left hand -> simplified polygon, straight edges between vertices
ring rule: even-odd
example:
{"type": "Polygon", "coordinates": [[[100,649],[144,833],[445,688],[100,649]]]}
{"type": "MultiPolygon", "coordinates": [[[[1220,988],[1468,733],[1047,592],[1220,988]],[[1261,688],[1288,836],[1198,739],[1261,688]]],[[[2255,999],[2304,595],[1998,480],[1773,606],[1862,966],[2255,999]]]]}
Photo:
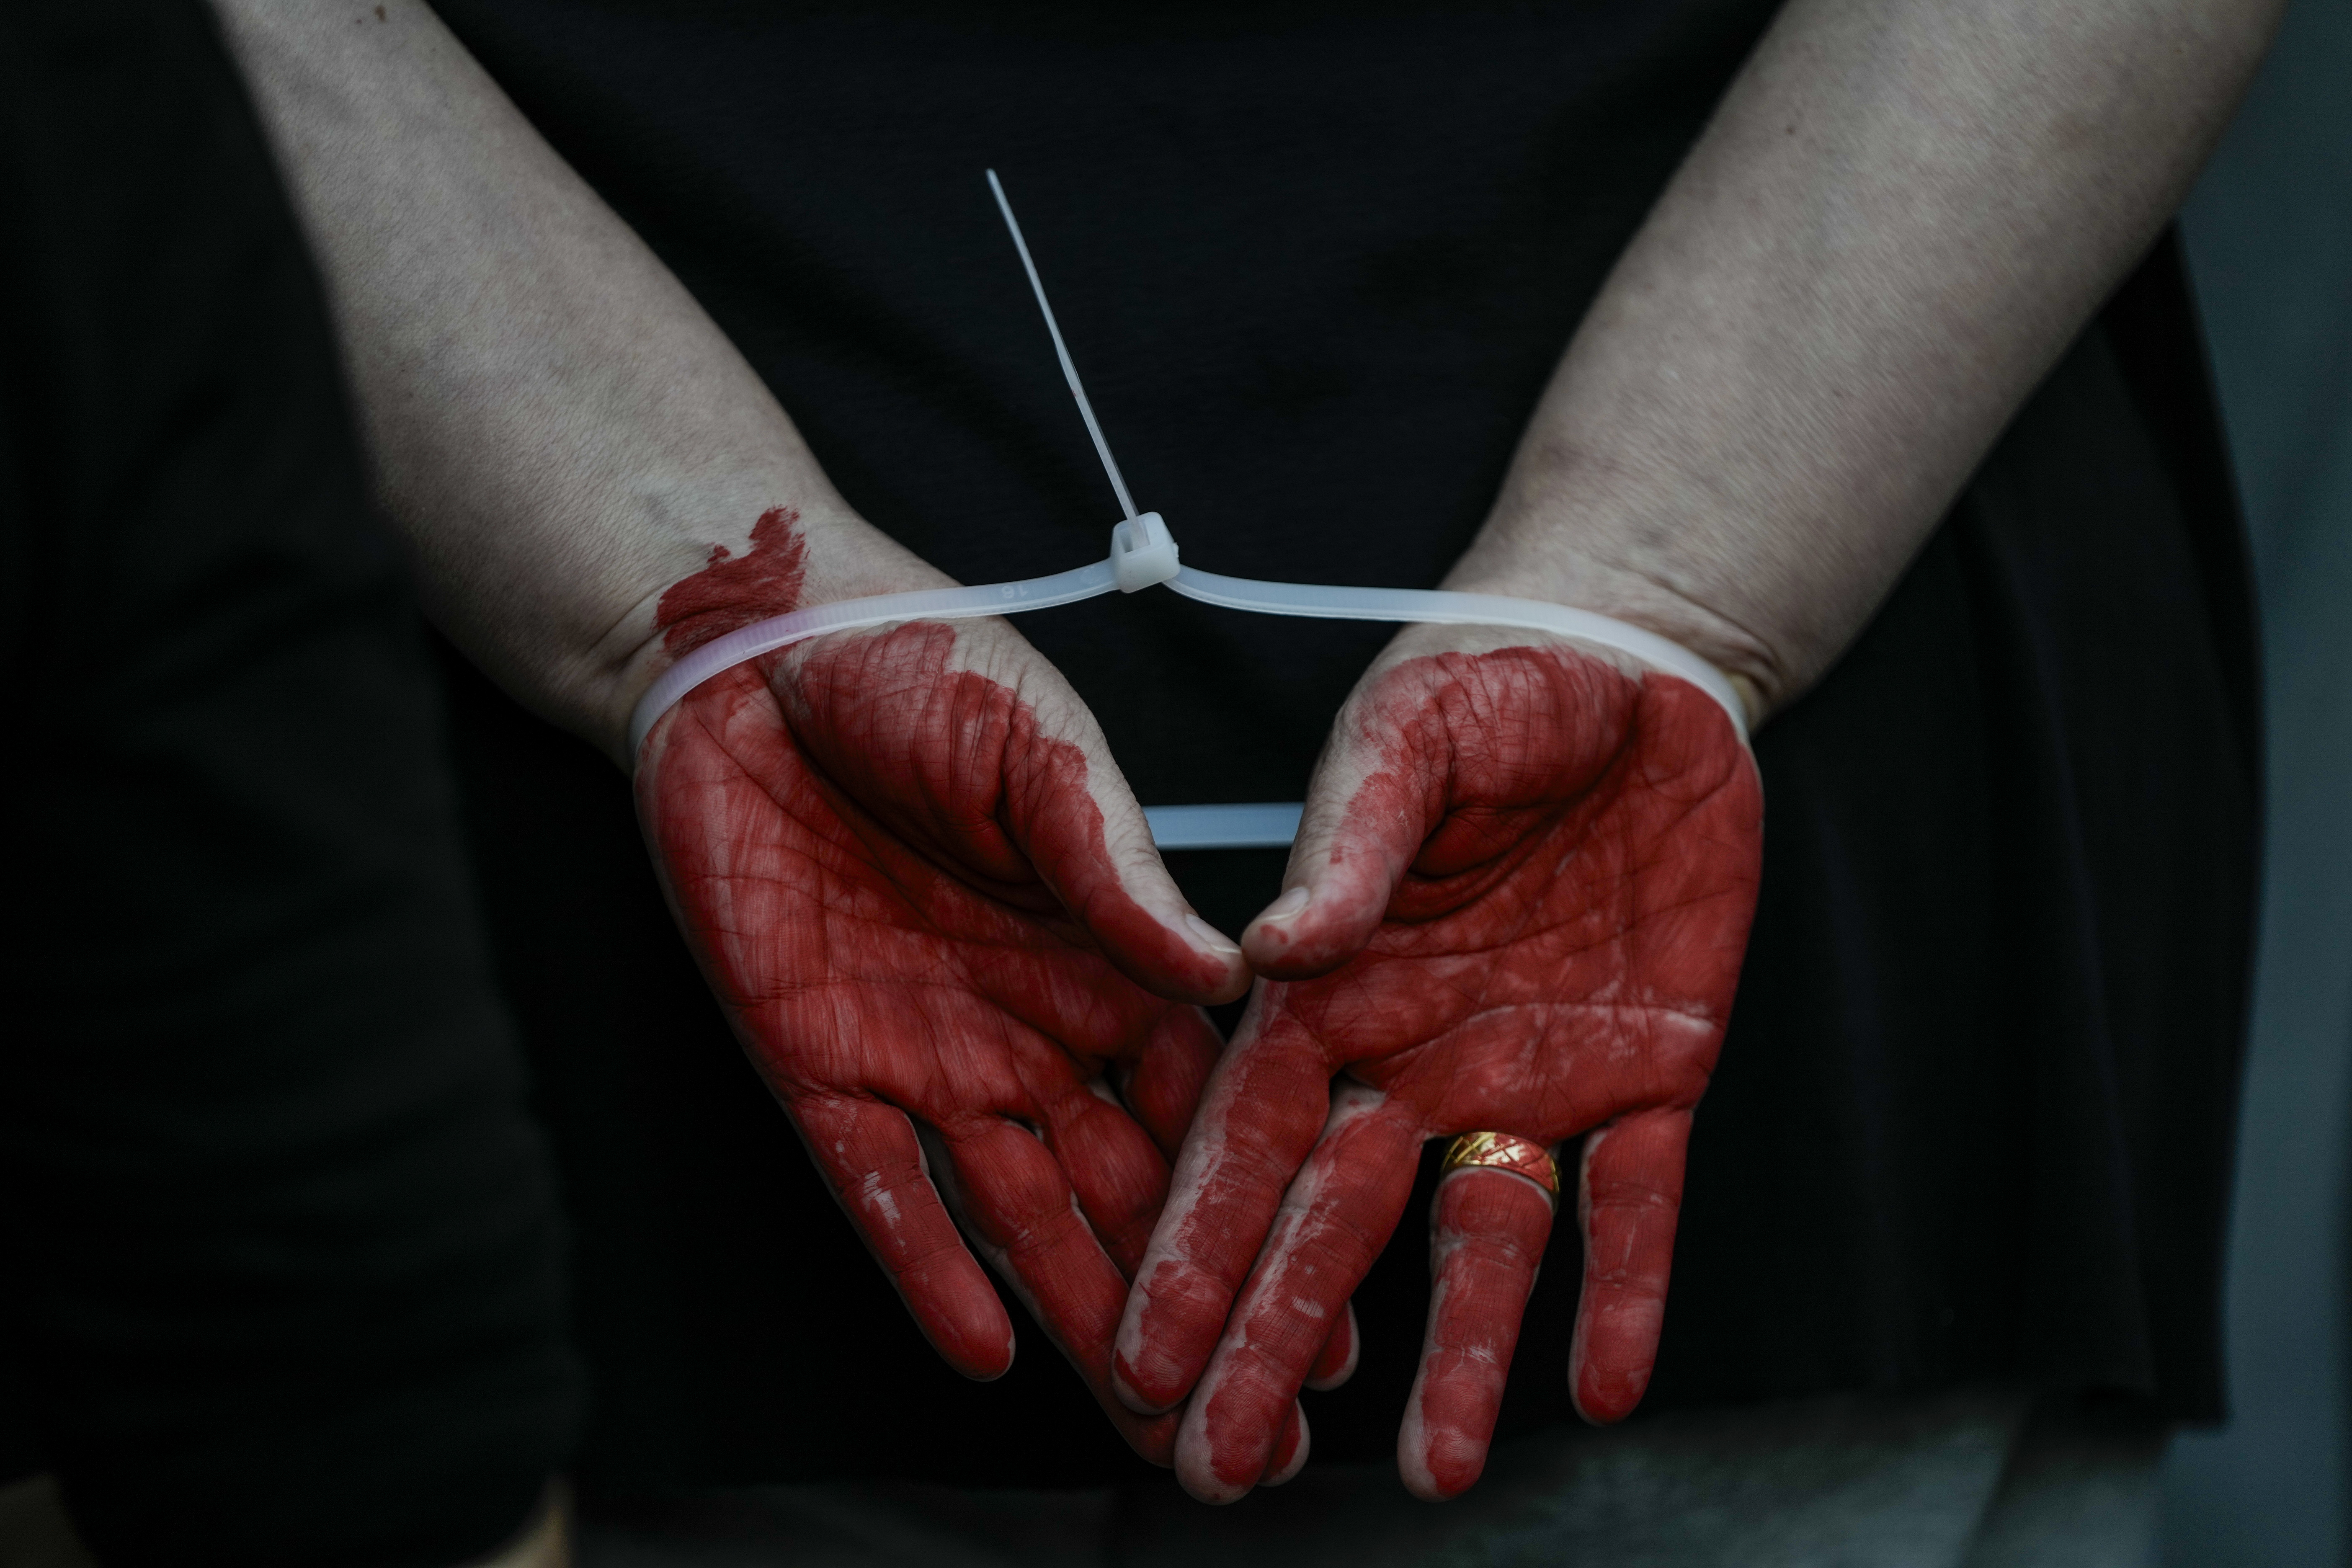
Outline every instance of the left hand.
{"type": "MultiPolygon", "coordinates": [[[[1757,892],[1761,845],[1761,786],[1752,760],[1717,704],[1687,682],[1560,641],[1471,627],[1412,627],[1358,684],[1318,768],[1282,897],[1252,924],[1243,943],[1261,979],[1237,1036],[1212,1077],[1119,1328],[1114,1367],[1120,1396],[1139,1411],[1186,1406],[1175,1455],[1183,1485],[1207,1501],[1236,1500],[1263,1474],[1320,1344],[1401,1218],[1424,1140],[1491,1130],[1553,1148],[1583,1134],[1577,1206],[1587,1261],[1569,1374],[1577,1410],[1595,1422],[1620,1419],[1641,1399],[1658,1342],[1691,1114],[1707,1082],[1727,1020],[1757,892]]],[[[1482,1469],[1523,1310],[1551,1223],[1551,1198],[1536,1182],[1496,1169],[1463,1168],[1442,1182],[1433,1213],[1433,1296],[1423,1363],[1400,1437],[1401,1471],[1420,1496],[1450,1498],[1482,1469]]]]}
{"type": "MultiPolygon", "coordinates": [[[[646,737],[635,788],[656,865],[689,944],[741,1040],[850,1220],[940,1356],[968,1377],[1002,1376],[1014,1357],[1013,1325],[978,1261],[985,1258],[1028,1307],[1140,1455],[1168,1464],[1176,1422],[1139,1418],[1110,1395],[1109,1345],[1129,1283],[1162,1199],[1172,1155],[1220,1043],[1199,1003],[1239,995],[1247,982],[1239,949],[1192,917],[1151,847],[1149,830],[1091,715],[1054,669],[1002,620],[835,633],[722,671],[689,692],[646,737]]],[[[736,594],[723,561],[664,598],[665,606],[736,594]]]]}

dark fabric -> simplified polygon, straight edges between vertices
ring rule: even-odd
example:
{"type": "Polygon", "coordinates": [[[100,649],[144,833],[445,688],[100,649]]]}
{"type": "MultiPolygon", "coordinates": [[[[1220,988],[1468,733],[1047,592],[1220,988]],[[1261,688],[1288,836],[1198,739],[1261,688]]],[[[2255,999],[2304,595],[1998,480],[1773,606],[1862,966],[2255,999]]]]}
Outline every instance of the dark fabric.
{"type": "Polygon", "coordinates": [[[431,667],[394,546],[369,512],[318,289],[247,108],[201,5],[112,1],[0,11],[0,198],[11,218],[0,265],[0,619],[8,641],[7,884],[18,923],[5,950],[5,1037],[0,1047],[0,1300],[17,1461],[54,1468],[79,1527],[108,1564],[440,1565],[483,1554],[518,1529],[566,1454],[579,1399],[562,1334],[559,1212],[545,1144],[527,1116],[520,1057],[493,988],[457,826],[431,667]]]}
{"type": "Polygon", "coordinates": [[[2256,779],[2240,742],[2256,719],[2230,700],[2241,651],[2214,623],[2199,552],[2229,550],[2228,516],[2191,516],[2133,405],[2105,327],[2094,329],[2032,402],[1885,609],[1832,678],[1759,737],[1769,805],[1766,883],[1722,1068],[1700,1110],[1657,1396],[1669,1400],[1793,1392],[1850,1382],[1914,1388],[1980,1369],[2154,1394],[2168,1413],[2208,1419],[2220,1414],[2218,1287],[2252,921],[2256,779]]]}
{"type": "MultiPolygon", "coordinates": [[[[854,505],[966,582],[1024,576],[1100,558],[1115,511],[980,174],[1002,171],[1128,480],[1202,567],[1252,576],[1408,586],[1433,584],[1484,517],[1527,414],[1586,305],[1770,13],[1753,0],[1608,5],[1133,10],[1094,15],[452,0],[443,10],[533,121],[664,257],[773,386],[854,505]]],[[[2142,1392],[2173,1415],[2217,1415],[2221,1225],[2249,932],[2254,821],[2251,624],[2234,515],[2179,275],[2167,249],[2055,372],[1849,658],[1759,740],[1769,820],[1764,898],[1720,1078],[1701,1111],[1654,1407],[1849,1387],[1919,1390],[2010,1376],[2142,1392]]],[[[461,766],[502,967],[540,1069],[579,1223],[583,1332],[600,1382],[584,1473],[602,1487],[861,1475],[1043,1484],[1108,1479],[1134,1465],[1036,1335],[1004,1382],[965,1385],[929,1355],[741,1062],[660,912],[617,776],[473,680],[460,700],[461,766]]],[[[1387,629],[1242,616],[1154,594],[1043,613],[1019,623],[1090,700],[1146,803],[1297,798],[1334,710],[1387,629]]],[[[1365,1356],[1353,1384],[1307,1400],[1319,1458],[1389,1455],[1426,1310],[1418,1207],[1358,1299],[1365,1356]]],[[[1578,1266],[1564,1236],[1543,1274],[1513,1375],[1507,1431],[1568,1419],[1562,1376],[1578,1266]]],[[[1172,856],[1197,904],[1232,930],[1277,888],[1281,853],[1172,856]]]]}

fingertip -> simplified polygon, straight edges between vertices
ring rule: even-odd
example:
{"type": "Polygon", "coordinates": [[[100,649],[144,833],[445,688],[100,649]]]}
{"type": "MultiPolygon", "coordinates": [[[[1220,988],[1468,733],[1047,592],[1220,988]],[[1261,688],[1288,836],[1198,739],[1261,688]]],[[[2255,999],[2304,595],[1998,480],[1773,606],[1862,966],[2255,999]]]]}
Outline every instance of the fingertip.
{"type": "Polygon", "coordinates": [[[1482,1476],[1486,1447],[1462,1440],[1458,1434],[1444,1434],[1435,1442],[1408,1425],[1406,1438],[1400,1443],[1399,1474],[1409,1493],[1426,1502],[1448,1502],[1472,1488],[1482,1476]]]}
{"type": "Polygon", "coordinates": [[[1267,964],[1287,964],[1298,950],[1300,920],[1312,899],[1310,889],[1294,886],[1281,894],[1244,927],[1240,944],[1248,962],[1258,973],[1268,973],[1267,964]]]}
{"type": "Polygon", "coordinates": [[[1689,1122],[1688,1110],[1646,1113],[1606,1125],[1587,1137],[1580,1160],[1579,1212],[1586,1264],[1570,1356],[1570,1400],[1580,1417],[1596,1426],[1611,1425],[1632,1414],[1645,1394],[1663,1331],[1689,1122]]]}
{"type": "Polygon", "coordinates": [[[1187,1401],[1206,1367],[1230,1306],[1230,1293],[1217,1289],[1213,1280],[1201,1273],[1146,1259],[1113,1339],[1112,1380],[1122,1402],[1142,1414],[1162,1414],[1187,1401]]]}
{"type": "MultiPolygon", "coordinates": [[[[1287,1434],[1287,1416],[1278,1425],[1268,1418],[1258,1441],[1248,1440],[1259,1430],[1244,1412],[1230,1408],[1230,1388],[1217,1386],[1214,1373],[1185,1405],[1177,1437],[1174,1470],[1181,1486],[1195,1500],[1222,1507],[1244,1498],[1276,1465],[1276,1450],[1287,1434]],[[1236,1417],[1241,1417],[1241,1432],[1235,1432],[1236,1417]]],[[[1289,1413],[1298,1415],[1295,1397],[1286,1403],[1289,1413]]],[[[1298,1415],[1302,1446],[1305,1429],[1303,1415],[1298,1415]]]]}
{"type": "Polygon", "coordinates": [[[1187,910],[1182,918],[1182,925],[1198,950],[1221,962],[1231,963],[1238,961],[1243,954],[1240,944],[1194,911],[1187,910]]]}
{"type": "Polygon", "coordinates": [[[1191,1441],[1191,1427],[1178,1438],[1174,1471],[1181,1488],[1198,1502],[1221,1507],[1234,1503],[1250,1493],[1260,1476],[1256,1470],[1243,1479],[1235,1479],[1221,1475],[1204,1442],[1191,1441]]]}
{"type": "Polygon", "coordinates": [[[1254,927],[1244,937],[1244,953],[1250,968],[1256,974],[1271,981],[1294,982],[1318,978],[1343,964],[1350,954],[1318,951],[1310,953],[1278,939],[1265,939],[1254,927]]]}
{"type": "Polygon", "coordinates": [[[1014,836],[1046,884],[1100,947],[1103,955],[1130,979],[1154,994],[1174,1001],[1210,1005],[1230,1001],[1245,993],[1252,976],[1241,944],[1192,910],[1145,834],[1139,850],[1121,855],[1108,853],[1099,838],[1072,844],[1059,833],[1022,832],[1014,836]]]}
{"type": "Polygon", "coordinates": [[[1409,1406],[1407,1415],[1399,1431],[1398,1465],[1400,1479],[1409,1493],[1421,1500],[1433,1502],[1448,1501],[1453,1494],[1441,1489],[1430,1468],[1426,1448],[1426,1433],[1417,1396],[1409,1406]]]}
{"type": "Polygon", "coordinates": [[[1424,1502],[1447,1502],[1470,1489],[1481,1477],[1488,1450],[1488,1438],[1476,1437],[1442,1422],[1433,1425],[1427,1416],[1428,1384],[1425,1373],[1413,1389],[1398,1437],[1399,1476],[1409,1492],[1424,1502]]]}
{"type": "Polygon", "coordinates": [[[950,1366],[971,1381],[984,1383],[999,1380],[1013,1368],[1018,1343],[1010,1319],[992,1292],[988,1305],[993,1311],[965,1311],[961,1322],[936,1321],[922,1323],[927,1338],[950,1366]]]}
{"type": "Polygon", "coordinates": [[[1170,1000],[1206,1006],[1234,1001],[1245,994],[1255,976],[1242,945],[1189,910],[1179,914],[1153,913],[1150,929],[1122,931],[1117,923],[1095,919],[1091,910],[1083,917],[1112,962],[1145,989],[1170,1000]]]}
{"type": "Polygon", "coordinates": [[[1173,1407],[1171,1404],[1156,1405],[1138,1391],[1128,1376],[1124,1358],[1115,1354],[1112,1368],[1111,1384],[1114,1394],[1123,1405],[1139,1415],[1159,1416],[1173,1407]]]}
{"type": "Polygon", "coordinates": [[[1311,1431],[1303,1408],[1295,1402],[1281,1438],[1259,1484],[1267,1487],[1281,1486],[1296,1477],[1305,1466],[1311,1443],[1311,1431]]]}
{"type": "Polygon", "coordinates": [[[1346,1384],[1357,1368],[1360,1353],[1360,1335],[1351,1300],[1344,1306],[1341,1319],[1326,1342],[1304,1384],[1306,1388],[1318,1392],[1328,1392],[1346,1384]]]}
{"type": "Polygon", "coordinates": [[[1252,922],[1252,927],[1268,927],[1286,930],[1292,926],[1312,903],[1313,894],[1311,888],[1305,886],[1295,886],[1286,889],[1260,912],[1252,922]]]}
{"type": "Polygon", "coordinates": [[[1357,866],[1342,872],[1328,866],[1317,881],[1291,888],[1245,926],[1241,945],[1245,958],[1255,973],[1274,981],[1312,980],[1352,961],[1371,939],[1386,913],[1394,879],[1357,866]]]}
{"type": "Polygon", "coordinates": [[[1117,1397],[1130,1409],[1146,1415],[1160,1415],[1181,1405],[1190,1392],[1193,1379],[1152,1345],[1143,1321],[1150,1304],[1139,1284],[1131,1292],[1112,1345],[1111,1383],[1117,1397]]]}
{"type": "Polygon", "coordinates": [[[1334,934],[1324,910],[1310,910],[1310,889],[1296,887],[1281,896],[1244,929],[1241,949],[1251,969],[1268,979],[1290,981],[1314,978],[1342,965],[1361,944],[1361,934],[1350,941],[1346,933],[1334,934]]]}
{"type": "MultiPolygon", "coordinates": [[[[1592,1300],[1589,1286],[1586,1300],[1580,1302],[1570,1349],[1568,1378],[1570,1402],[1578,1415],[1591,1426],[1611,1426],[1632,1414],[1644,1395],[1654,1361],[1623,1359],[1611,1366],[1611,1356],[1596,1352],[1596,1346],[1623,1350],[1622,1340],[1613,1347],[1612,1329],[1623,1327],[1608,1321],[1613,1314],[1592,1300]]],[[[1654,1333],[1647,1340],[1654,1347],[1654,1333]]]]}
{"type": "Polygon", "coordinates": [[[1138,1418],[1123,1411],[1108,1411],[1115,1427],[1125,1436],[1137,1456],[1156,1468],[1164,1470],[1173,1468],[1177,1422],[1172,1416],[1138,1418]]]}
{"type": "Polygon", "coordinates": [[[1181,917],[1181,932],[1197,962],[1195,973],[1188,979],[1193,994],[1176,998],[1212,1005],[1233,1001],[1246,993],[1253,976],[1242,945],[1193,911],[1187,910],[1181,917]]]}
{"type": "MultiPolygon", "coordinates": [[[[907,1310],[931,1348],[961,1375],[991,1382],[1010,1370],[1015,1352],[1013,1322],[1000,1296],[948,1213],[940,1185],[932,1178],[919,1133],[901,1110],[850,1096],[802,1096],[787,1106],[806,1147],[866,1248],[889,1275],[907,1310]]],[[[952,1192],[952,1164],[942,1158],[937,1169],[952,1192]]]]}
{"type": "Polygon", "coordinates": [[[1196,1379],[1162,1358],[1149,1356],[1131,1358],[1122,1354],[1114,1357],[1114,1382],[1122,1400],[1139,1414],[1157,1415],[1169,1411],[1186,1401],[1196,1379]]]}
{"type": "Polygon", "coordinates": [[[1599,1427],[1615,1425],[1629,1416],[1638,1406],[1646,1391],[1650,1368],[1606,1373],[1593,1368],[1572,1363],[1570,1377],[1570,1399],[1577,1415],[1588,1424],[1599,1427]]]}
{"type": "Polygon", "coordinates": [[[1237,949],[1237,954],[1228,970],[1213,987],[1201,991],[1196,997],[1174,998],[1191,1001],[1201,1006],[1222,1005],[1238,1001],[1247,995],[1256,977],[1255,970],[1237,949]]]}

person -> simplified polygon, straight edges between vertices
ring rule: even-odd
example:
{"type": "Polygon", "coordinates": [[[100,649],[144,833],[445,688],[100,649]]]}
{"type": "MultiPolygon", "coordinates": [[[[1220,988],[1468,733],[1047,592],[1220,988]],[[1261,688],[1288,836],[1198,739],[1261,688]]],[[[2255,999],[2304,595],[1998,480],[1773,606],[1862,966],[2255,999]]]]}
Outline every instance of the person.
{"type": "Polygon", "coordinates": [[[0,179],[12,221],[0,299],[0,510],[15,693],[7,767],[8,882],[19,912],[4,962],[8,1027],[0,1068],[0,1559],[16,1568],[216,1564],[250,1568],[530,1568],[559,1550],[551,1489],[576,1437],[581,1374],[565,1342],[561,1220],[548,1146],[527,1110],[512,1024],[495,992],[461,841],[433,672],[395,543],[371,511],[318,282],[235,72],[195,0],[111,0],[0,12],[0,179]]]}
{"type": "MultiPolygon", "coordinates": [[[[436,622],[510,697],[627,770],[661,893],[781,1119],[725,1061],[633,864],[615,789],[477,686],[459,700],[476,848],[582,1220],[583,1332],[604,1386],[580,1470],[593,1493],[844,1476],[1068,1486],[1132,1475],[1076,1416],[1075,1383],[1133,1448],[1213,1501],[1302,1473],[1314,1385],[1320,1458],[1396,1455],[1414,1491],[1457,1496],[1479,1476],[1490,1436],[1592,1417],[1841,1391],[2119,1390],[2143,1431],[2218,1412],[2213,1292],[2247,937],[2255,722],[2242,566],[2166,221],[2260,54],[2272,6],[2138,0],[2053,13],[1836,4],[1200,15],[540,7],[527,0],[299,6],[220,5],[324,262],[383,499],[416,556],[436,622]],[[1670,637],[1745,684],[1757,749],[1676,680],[1580,645],[1466,627],[1343,631],[1213,617],[1158,595],[1007,623],[917,623],[803,644],[712,679],[628,747],[638,695],[687,650],[795,605],[1062,569],[1098,553],[1102,503],[976,175],[1003,168],[1076,343],[1129,473],[1200,565],[1278,579],[1461,587],[1593,609],[1670,637]],[[1172,867],[1152,850],[1138,800],[1285,799],[1311,772],[1300,838],[1271,887],[1262,864],[1172,867]],[[853,1230],[952,1373],[1007,1377],[1014,1335],[985,1258],[1079,1374],[963,1390],[913,1355],[847,1233],[853,1230]],[[1550,1236],[1552,1193],[1508,1169],[1433,1167],[1457,1133],[1573,1153],[1578,1226],[1550,1236]],[[1435,1192],[1435,1300],[1389,1238],[1417,1185],[1435,1192]],[[788,1122],[823,1180],[790,1170],[788,1122]]],[[[2022,1394],[1991,1423],[2011,1458],[2029,1448],[2022,1394]]]]}

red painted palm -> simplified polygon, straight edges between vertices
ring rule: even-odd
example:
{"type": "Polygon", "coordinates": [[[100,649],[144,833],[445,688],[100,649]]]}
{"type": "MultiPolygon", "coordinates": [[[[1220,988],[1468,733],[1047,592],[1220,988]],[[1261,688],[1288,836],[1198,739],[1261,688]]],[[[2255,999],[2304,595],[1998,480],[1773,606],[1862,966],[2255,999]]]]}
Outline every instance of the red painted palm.
{"type": "MultiPolygon", "coordinates": [[[[1197,1495],[1221,1500],[1246,1491],[1262,1471],[1325,1331],[1399,1222],[1424,1141],[1476,1130],[1507,1132],[1549,1147],[1585,1135],[1578,1191],[1587,1263],[1570,1372],[1576,1407],[1602,1422],[1630,1413],[1645,1386],[1661,1325],[1690,1118],[1717,1056],[1752,914],[1760,857],[1761,795],[1752,762],[1720,708],[1687,682],[1627,669],[1564,645],[1508,647],[1491,630],[1416,628],[1359,684],[1318,773],[1285,894],[1244,937],[1264,983],[1205,1096],[1122,1325],[1115,1366],[1122,1396],[1137,1408],[1167,1409],[1190,1396],[1178,1448],[1178,1473],[1197,1495]]],[[[1400,1441],[1404,1479],[1423,1496],[1452,1496],[1475,1480],[1484,1461],[1524,1305],[1552,1222],[1548,1194],[1517,1174],[1467,1168],[1445,1178],[1433,1218],[1435,1289],[1422,1369],[1400,1441]]]]}
{"type": "Polygon", "coordinates": [[[856,1226],[939,1352],[969,1376],[1001,1375],[1013,1354],[1011,1321],[951,1219],[1024,1300],[1141,1453],[1167,1462],[1174,1422],[1139,1419],[1108,1396],[1108,1348],[1130,1277],[1165,1196],[1169,1165],[1221,1043],[1196,1003],[1236,994],[1245,979],[1238,951],[1191,918],[1090,716],[1058,676],[1003,623],[920,624],[801,646],[718,677],[690,694],[648,737],[636,778],[640,814],[677,919],[742,1040],[856,1226]]]}

